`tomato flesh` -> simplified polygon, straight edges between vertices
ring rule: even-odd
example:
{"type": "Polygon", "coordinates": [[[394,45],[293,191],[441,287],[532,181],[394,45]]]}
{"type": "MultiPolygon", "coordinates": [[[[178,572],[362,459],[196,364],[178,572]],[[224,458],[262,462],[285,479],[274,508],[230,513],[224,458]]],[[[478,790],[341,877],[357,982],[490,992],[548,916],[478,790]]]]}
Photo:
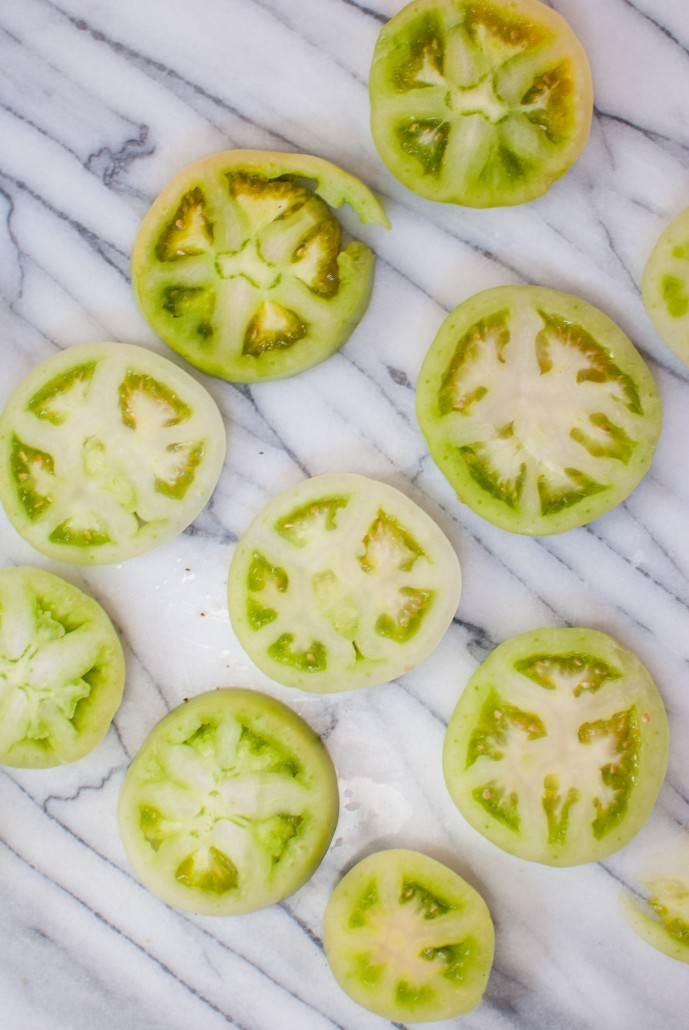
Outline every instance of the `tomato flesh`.
{"type": "Polygon", "coordinates": [[[534,0],[415,0],[393,17],[379,34],[370,75],[371,122],[374,141],[385,164],[406,186],[428,199],[482,207],[523,203],[540,195],[577,159],[588,138],[592,112],[592,85],[586,54],[563,17],[534,0]]]}
{"type": "Polygon", "coordinates": [[[118,815],[123,843],[134,868],[146,886],[166,902],[181,909],[211,915],[230,915],[252,911],[279,901],[302,885],[320,863],[334,831],[338,813],[337,781],[330,757],[317,736],[296,713],[269,696],[237,688],[226,688],[198,696],[173,710],[152,730],[128,770],[120,796],[118,815]]]}
{"type": "Polygon", "coordinates": [[[675,217],[661,235],[654,247],[644,269],[642,280],[642,299],[647,312],[659,334],[685,364],[689,366],[689,207],[675,217]]]}
{"type": "Polygon", "coordinates": [[[446,630],[458,606],[461,578],[456,553],[435,523],[407,497],[387,485],[352,474],[331,474],[307,480],[276,498],[261,511],[240,539],[231,564],[228,583],[229,611],[235,632],[250,657],[267,675],[286,685],[319,692],[335,692],[385,682],[412,668],[436,647],[446,630]]]}
{"type": "Polygon", "coordinates": [[[666,771],[669,744],[667,718],[658,690],[638,659],[607,635],[593,630],[555,629],[522,634],[500,645],[469,681],[448,724],[444,750],[445,779],[451,796],[469,822],[495,844],[519,857],[554,865],[570,865],[599,860],[621,847],[638,831],[651,811],[666,771]]]}

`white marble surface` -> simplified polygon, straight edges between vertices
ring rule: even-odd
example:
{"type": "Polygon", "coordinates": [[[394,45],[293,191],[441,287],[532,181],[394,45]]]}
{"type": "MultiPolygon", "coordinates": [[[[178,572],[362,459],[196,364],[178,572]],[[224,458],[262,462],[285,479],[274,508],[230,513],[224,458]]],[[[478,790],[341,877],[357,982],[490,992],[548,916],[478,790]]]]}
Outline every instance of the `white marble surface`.
{"type": "Polygon", "coordinates": [[[104,742],[86,759],[58,771],[0,771],[0,1027],[4,1030],[214,1030],[223,1026],[250,1030],[378,1030],[389,1023],[355,1006],[332,981],[321,945],[322,908],[339,876],[355,859],[381,846],[416,847],[450,863],[483,893],[495,916],[496,960],[483,1003],[455,1024],[470,1030],[685,1030],[689,1005],[689,972],[636,937],[618,912],[618,895],[648,854],[663,848],[689,820],[689,449],[689,373],[654,333],[640,302],[639,281],[646,255],[670,217],[689,203],[689,7],[686,0],[553,0],[584,42],[592,64],[597,106],[590,141],[578,164],[541,199],[512,210],[470,211],[420,201],[393,180],[376,156],[368,129],[367,73],[377,31],[402,4],[396,0],[3,0],[0,4],[0,402],[31,367],[60,348],[99,338],[141,343],[169,354],[138,315],[128,282],[128,255],[142,215],[171,175],[192,159],[229,146],[299,150],[324,156],[357,173],[384,198],[394,229],[359,232],[379,253],[373,303],[344,350],[320,366],[289,380],[242,389],[203,378],[227,419],[228,453],[220,484],[207,511],[176,541],[121,565],[88,570],[52,564],[26,546],[1,516],[1,564],[31,563],[57,572],[93,593],[109,611],[122,635],[129,667],[124,702],[104,742]],[[658,379],[665,410],[664,432],[650,473],[625,504],[591,525],[551,539],[522,539],[487,525],[459,505],[429,458],[415,420],[413,384],[426,349],[447,311],[478,289],[508,282],[536,282],[579,294],[612,315],[635,340],[658,379]],[[445,725],[467,676],[497,642],[538,625],[590,625],[606,630],[637,651],[660,685],[671,718],[672,746],[668,778],[647,827],[624,850],[601,864],[565,870],[523,863],[500,852],[474,833],[453,807],[442,783],[440,755],[445,725]],[[245,657],[228,626],[225,577],[234,541],[263,502],[304,475],[349,469],[378,477],[406,491],[440,522],[461,556],[465,585],[458,615],[438,651],[417,670],[389,685],[323,699],[270,683],[245,657]],[[131,873],[116,831],[115,804],[125,768],[153,723],[182,698],[218,685],[260,687],[294,706],[326,739],[340,776],[342,811],[332,848],[309,884],[279,906],[237,919],[196,918],[165,907],[131,873]]]}

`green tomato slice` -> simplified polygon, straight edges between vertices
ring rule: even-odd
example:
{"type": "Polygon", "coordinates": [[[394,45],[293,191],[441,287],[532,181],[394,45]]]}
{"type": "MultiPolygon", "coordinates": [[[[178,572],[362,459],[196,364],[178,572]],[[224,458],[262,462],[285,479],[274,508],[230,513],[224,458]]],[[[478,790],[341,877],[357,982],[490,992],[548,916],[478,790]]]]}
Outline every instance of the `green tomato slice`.
{"type": "Polygon", "coordinates": [[[563,17],[536,0],[418,0],[407,5],[384,26],[377,41],[369,81],[372,135],[380,156],[390,171],[408,188],[428,199],[477,207],[520,204],[543,194],[578,158],[589,135],[593,103],[591,76],[586,53],[563,17]]]}
{"type": "Polygon", "coordinates": [[[92,343],[69,348],[36,367],[13,392],[0,418],[0,499],[14,528],[38,551],[58,561],[80,564],[116,563],[148,550],[176,536],[192,522],[207,503],[223,467],[226,436],[222,418],[212,398],[199,383],[168,360],[144,348],[116,343],[92,343]]]}
{"type": "Polygon", "coordinates": [[[206,915],[234,915],[253,911],[277,902],[297,890],[315,871],[330,843],[338,818],[338,790],[334,767],[325,746],[304,720],[278,700],[251,690],[224,688],[197,696],[174,709],[153,728],[126,773],[119,800],[118,819],[122,841],[132,865],[142,882],[165,902],[180,909],[206,915]]]}
{"type": "Polygon", "coordinates": [[[628,891],[621,896],[622,909],[631,926],[641,938],[663,953],[682,962],[689,963],[689,832],[684,830],[676,841],[667,849],[651,858],[640,878],[646,897],[641,901],[628,891]]]}
{"type": "Polygon", "coordinates": [[[451,717],[446,733],[443,762],[446,785],[457,807],[474,828],[499,847],[523,859],[560,867],[602,860],[628,842],[645,822],[654,804],[666,773],[669,745],[667,716],[658,690],[639,659],[606,634],[589,629],[541,629],[511,638],[495,649],[468,682],[451,717]]]}
{"type": "Polygon", "coordinates": [[[95,600],[56,575],[31,567],[0,569],[0,763],[15,767],[46,768],[76,761],[93,750],[105,734],[120,703],[125,681],[125,662],[119,638],[107,614],[95,600]]]}
{"type": "Polygon", "coordinates": [[[689,207],[674,219],[661,235],[651,253],[644,269],[642,280],[642,299],[647,312],[657,332],[685,364],[689,366],[689,207]]]}
{"type": "Polygon", "coordinates": [[[324,947],[333,973],[340,986],[360,1005],[395,1022],[423,1022],[451,1018],[466,1012],[480,1003],[491,970],[494,948],[494,932],[489,910],[479,893],[450,868],[423,854],[410,850],[396,849],[374,853],[355,865],[336,886],[324,915],[324,947]]]}
{"type": "Polygon", "coordinates": [[[374,257],[369,248],[357,241],[346,242],[332,209],[348,203],[362,221],[389,227],[388,219],[376,197],[357,178],[321,158],[297,154],[238,150],[219,152],[187,167],[170,182],[144,218],[132,253],[132,280],[136,298],[145,317],[164,341],[198,369],[236,383],[290,376],[327,358],[347,340],[365,312],[372,290],[374,257]]]}
{"type": "Polygon", "coordinates": [[[618,326],[596,308],[578,298],[540,286],[506,286],[486,290],[461,303],[444,321],[421,367],[417,390],[417,416],[432,456],[463,502],[490,522],[516,533],[539,535],[559,533],[592,521],[625,499],[643,477],[650,465],[660,432],[662,417],[660,396],[653,377],[638,351],[618,326]]]}
{"type": "Polygon", "coordinates": [[[434,521],[411,500],[394,488],[359,475],[335,473],[308,479],[278,496],[261,511],[239,540],[229,571],[229,614],[238,639],[257,666],[275,681],[309,691],[334,692],[387,682],[409,670],[435,650],[458,608],[461,582],[459,562],[451,545],[434,521]]]}

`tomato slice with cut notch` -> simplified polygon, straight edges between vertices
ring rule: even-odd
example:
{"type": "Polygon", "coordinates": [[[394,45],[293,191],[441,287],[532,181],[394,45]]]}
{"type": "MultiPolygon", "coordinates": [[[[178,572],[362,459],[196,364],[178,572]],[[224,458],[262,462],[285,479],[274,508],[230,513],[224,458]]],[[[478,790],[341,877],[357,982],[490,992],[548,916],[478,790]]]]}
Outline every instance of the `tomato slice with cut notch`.
{"type": "Polygon", "coordinates": [[[216,153],[185,168],[172,180],[151,207],[142,224],[132,252],[132,283],[141,311],[162,339],[198,369],[234,382],[250,382],[289,376],[320,362],[344,344],[364,314],[370,299],[374,268],[374,253],[360,241],[347,242],[332,209],[348,203],[362,221],[389,227],[389,221],[377,198],[359,179],[321,158],[300,154],[239,150],[216,153]]]}
{"type": "Polygon", "coordinates": [[[234,915],[253,911],[280,901],[298,889],[313,873],[327,850],[338,819],[338,791],[335,771],[327,749],[309,725],[291,709],[268,695],[240,688],[225,688],[201,694],[175,708],[153,728],[127,771],[119,798],[118,819],[123,844],[136,873],[150,890],[171,906],[205,915],[234,915]]]}
{"type": "Polygon", "coordinates": [[[459,603],[461,580],[458,560],[450,543],[434,521],[408,497],[388,485],[355,474],[333,473],[306,480],[273,499],[257,516],[239,540],[229,571],[229,613],[237,638],[258,667],[271,678],[286,685],[317,692],[334,692],[384,683],[411,669],[434,650],[449,626],[459,603]]]}
{"type": "Polygon", "coordinates": [[[647,312],[657,332],[685,364],[689,366],[689,207],[675,217],[660,236],[651,253],[644,269],[642,280],[642,299],[647,312]]]}
{"type": "Polygon", "coordinates": [[[46,768],[76,761],[92,751],[106,733],[119,706],[125,682],[125,661],[119,638],[106,612],[91,596],[57,576],[32,566],[0,569],[0,763],[15,767],[46,768]]]}
{"type": "Polygon", "coordinates": [[[490,912],[479,893],[450,868],[422,853],[403,849],[376,852],[356,864],[337,885],[326,908],[324,919],[324,946],[331,969],[340,986],[360,1005],[397,1023],[435,1021],[461,1015],[477,1005],[483,996],[493,961],[494,933],[490,912]]]}
{"type": "Polygon", "coordinates": [[[490,522],[513,532],[536,535],[559,533],[584,524],[608,511],[627,497],[648,470],[660,434],[662,415],[660,396],[652,374],[631,341],[611,319],[581,299],[543,287],[507,286],[488,289],[461,303],[444,321],[423,363],[417,386],[417,417],[433,458],[458,494],[459,499],[490,522]]]}
{"type": "Polygon", "coordinates": [[[408,188],[428,199],[477,207],[521,204],[543,194],[577,159],[588,140],[593,106],[592,82],[586,53],[567,22],[558,13],[536,0],[418,0],[407,5],[383,27],[376,46],[369,81],[372,135],[379,153],[389,170],[408,188]]]}
{"type": "Polygon", "coordinates": [[[36,367],[13,392],[0,417],[0,499],[14,528],[38,551],[58,561],[80,564],[116,563],[146,551],[176,536],[196,518],[211,496],[223,466],[226,436],[221,414],[209,394],[195,379],[166,359],[141,347],[116,343],[93,343],[70,347],[36,367]]]}
{"type": "Polygon", "coordinates": [[[664,779],[668,761],[669,733],[664,705],[655,684],[638,658],[608,635],[593,629],[539,629],[518,635],[498,646],[469,680],[452,715],[446,733],[443,760],[445,779],[450,795],[465,818],[492,843],[521,858],[559,867],[602,860],[628,842],[647,820],[664,779]]]}
{"type": "Polygon", "coordinates": [[[689,831],[685,828],[676,840],[662,852],[654,855],[646,862],[644,871],[639,878],[644,895],[641,899],[626,890],[621,896],[622,910],[634,930],[643,940],[670,957],[689,964],[689,831]]]}

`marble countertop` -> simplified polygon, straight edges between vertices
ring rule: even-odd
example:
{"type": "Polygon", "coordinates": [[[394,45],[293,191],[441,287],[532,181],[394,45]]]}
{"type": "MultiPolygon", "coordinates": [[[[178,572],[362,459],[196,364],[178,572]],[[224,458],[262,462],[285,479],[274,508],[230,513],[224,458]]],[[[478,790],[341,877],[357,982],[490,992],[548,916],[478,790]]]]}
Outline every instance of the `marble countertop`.
{"type": "Polygon", "coordinates": [[[0,403],[30,368],[62,347],[107,338],[149,346],[176,360],[141,319],[131,294],[127,264],[140,219],[170,177],[190,161],[227,147],[295,150],[324,156],[359,175],[384,200],[394,231],[344,222],[378,254],[374,295],[365,319],[339,354],[292,379],[242,388],[200,375],[227,420],[228,452],[219,486],[205,512],[177,540],[120,565],[89,569],[58,565],[31,550],[0,515],[1,564],[33,564],[61,575],[99,598],[120,631],[129,667],[124,701],[102,745],[74,765],[47,771],[0,771],[0,1027],[4,1030],[212,1030],[377,1030],[390,1023],[356,1006],[332,980],[322,949],[322,913],[332,888],[353,861],[382,846],[417,848],[445,861],[482,892],[494,915],[497,941],[494,967],[483,1002],[467,1016],[441,1025],[476,1030],[685,1030],[689,997],[688,967],[653,950],[629,929],[617,901],[649,853],[664,849],[689,822],[689,450],[689,373],[655,334],[640,302],[639,281],[647,255],[666,222],[689,203],[689,8],[685,0],[553,0],[588,49],[596,92],[591,138],[579,162],[542,198],[519,208],[477,211],[432,204],[411,194],[386,172],[370,139],[367,76],[376,34],[403,3],[393,0],[5,0],[0,4],[0,403]],[[588,526],[548,539],[521,538],[491,526],[460,505],[429,457],[414,415],[414,385],[424,353],[446,313],[480,288],[523,281],[579,294],[611,315],[635,341],[657,378],[664,405],[664,430],[651,470],[627,502],[588,526]],[[463,821],[444,789],[440,761],[445,726],[467,677],[498,642],[521,630],[561,624],[602,628],[636,651],[657,681],[668,709],[672,738],[668,776],[649,822],[627,847],[602,863],[556,870],[517,860],[492,847],[463,821]],[[234,637],[226,614],[226,573],[236,539],[265,501],[305,476],[339,470],[362,472],[402,488],[440,523],[461,557],[465,584],[458,614],[439,649],[417,669],[387,685],[325,698],[272,683],[251,664],[234,637]],[[263,689],[297,709],[326,740],[340,779],[341,816],[330,851],[308,885],[280,904],[252,915],[220,919],[190,916],[167,907],[141,886],[127,862],[116,828],[115,805],[125,769],[155,721],[184,698],[224,684],[263,689]]]}

